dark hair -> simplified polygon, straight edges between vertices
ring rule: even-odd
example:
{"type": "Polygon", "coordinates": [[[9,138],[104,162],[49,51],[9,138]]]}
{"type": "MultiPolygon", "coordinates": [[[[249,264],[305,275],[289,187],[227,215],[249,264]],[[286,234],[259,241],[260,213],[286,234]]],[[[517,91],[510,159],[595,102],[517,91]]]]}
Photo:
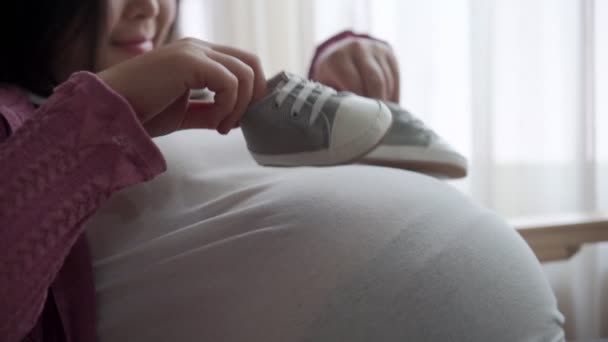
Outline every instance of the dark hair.
{"type": "Polygon", "coordinates": [[[105,12],[105,2],[101,0],[54,0],[50,1],[28,0],[0,0],[0,50],[0,83],[8,83],[17,85],[43,96],[49,95],[57,84],[51,69],[59,57],[61,58],[60,52],[65,50],[75,37],[84,37],[88,45],[87,52],[88,65],[84,66],[87,70],[92,70],[95,64],[95,54],[99,32],[105,12]]]}

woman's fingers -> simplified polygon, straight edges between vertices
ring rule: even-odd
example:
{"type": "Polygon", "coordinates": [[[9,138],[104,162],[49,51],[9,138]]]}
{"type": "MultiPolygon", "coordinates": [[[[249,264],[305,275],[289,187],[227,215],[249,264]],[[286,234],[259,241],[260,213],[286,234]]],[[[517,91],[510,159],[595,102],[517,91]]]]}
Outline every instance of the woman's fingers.
{"type": "MultiPolygon", "coordinates": [[[[207,57],[222,65],[233,74],[237,81],[236,88],[236,101],[232,110],[228,113],[222,111],[208,114],[214,116],[210,123],[210,128],[214,128],[223,134],[228,133],[232,128],[236,126],[250,104],[264,97],[267,91],[266,80],[259,58],[253,54],[235,48],[196,41],[206,47],[205,52],[207,57]]],[[[219,101],[217,90],[208,85],[207,87],[216,93],[215,102],[219,101]]],[[[209,108],[205,106],[204,111],[209,112],[209,108]]],[[[195,108],[199,108],[195,104],[195,108]]]]}
{"type": "Polygon", "coordinates": [[[390,73],[394,76],[395,82],[395,86],[394,91],[390,99],[392,102],[399,103],[400,99],[401,87],[401,82],[399,65],[395,56],[392,52],[386,56],[386,60],[390,68],[390,73]]]}
{"type": "Polygon", "coordinates": [[[364,95],[369,97],[381,99],[386,98],[386,82],[383,71],[379,64],[378,64],[370,46],[366,45],[363,43],[358,43],[353,46],[354,49],[353,58],[359,71],[359,76],[362,80],[364,87],[364,95]]]}
{"type": "MultiPolygon", "coordinates": [[[[143,123],[153,120],[149,126],[155,135],[177,129],[204,128],[216,129],[221,133],[225,134],[238,125],[240,120],[250,105],[264,97],[267,92],[266,79],[259,58],[253,54],[235,48],[212,44],[194,38],[186,38],[126,62],[100,74],[105,81],[131,103],[143,123]],[[216,94],[211,105],[190,101],[186,110],[171,105],[187,90],[207,88],[216,94]]],[[[391,49],[383,43],[370,40],[354,40],[339,46],[336,50],[319,61],[314,78],[333,87],[366,96],[398,102],[399,97],[399,73],[398,66],[391,49]]]]}
{"type": "Polygon", "coordinates": [[[387,60],[384,56],[375,56],[376,63],[378,64],[382,71],[385,82],[386,82],[385,87],[386,91],[381,100],[388,100],[392,101],[394,96],[395,90],[395,79],[387,60]]]}
{"type": "Polygon", "coordinates": [[[172,133],[177,130],[181,129],[186,118],[186,114],[190,95],[190,91],[186,91],[171,104],[160,113],[143,124],[150,136],[160,136],[172,133]]]}
{"type": "Polygon", "coordinates": [[[214,116],[213,116],[216,111],[216,107],[214,103],[209,102],[191,101],[188,105],[185,111],[184,115],[184,119],[181,124],[180,129],[191,129],[208,128],[212,128],[212,121],[214,120],[214,116]]]}
{"type": "MultiPolygon", "coordinates": [[[[196,89],[207,88],[215,93],[213,105],[209,107],[205,107],[206,118],[193,118],[190,114],[184,124],[184,128],[217,128],[222,119],[232,113],[237,105],[238,97],[239,79],[223,64],[211,58],[205,58],[196,62],[196,64],[192,69],[193,74],[190,80],[186,85],[189,89],[196,89]]],[[[205,56],[209,52],[205,51],[205,56]]]]}
{"type": "Polygon", "coordinates": [[[227,134],[241,117],[251,102],[253,96],[254,80],[254,72],[252,68],[237,58],[213,50],[208,52],[208,56],[212,59],[220,63],[225,67],[236,77],[238,82],[237,87],[237,96],[235,106],[231,112],[216,117],[216,121],[213,122],[213,128],[215,128],[222,134],[227,134]]]}
{"type": "Polygon", "coordinates": [[[343,43],[326,55],[320,57],[314,70],[313,79],[334,87],[338,85],[344,90],[350,91],[364,96],[399,102],[400,82],[398,65],[392,49],[385,43],[366,38],[358,38],[343,43]]]}
{"type": "Polygon", "coordinates": [[[326,70],[322,70],[318,80],[323,83],[333,87],[337,85],[336,89],[349,91],[359,95],[364,95],[365,91],[363,82],[359,74],[359,71],[354,61],[350,58],[344,58],[340,55],[335,55],[332,59],[330,64],[326,66],[326,70]]]}
{"type": "Polygon", "coordinates": [[[267,92],[267,80],[259,57],[253,54],[233,47],[216,45],[211,45],[214,50],[234,57],[238,59],[252,68],[254,74],[253,93],[252,101],[254,102],[263,98],[267,92]]]}
{"type": "Polygon", "coordinates": [[[255,55],[233,48],[214,45],[192,38],[185,38],[125,62],[99,73],[100,77],[112,88],[126,99],[135,110],[140,120],[149,127],[153,135],[168,133],[177,129],[196,128],[215,128],[222,133],[226,133],[236,125],[252,101],[262,98],[266,93],[266,80],[259,60],[255,55]],[[176,105],[187,91],[206,88],[215,93],[214,101],[210,106],[190,101],[187,107],[176,105]]]}
{"type": "Polygon", "coordinates": [[[247,84],[247,86],[251,87],[249,101],[243,103],[243,107],[238,106],[234,113],[220,124],[219,133],[226,134],[233,128],[238,127],[241,118],[250,104],[262,99],[267,93],[267,86],[266,77],[261,64],[260,58],[251,53],[232,47],[217,45],[211,45],[215,51],[231,56],[239,60],[251,69],[253,77],[252,82],[247,84]]]}

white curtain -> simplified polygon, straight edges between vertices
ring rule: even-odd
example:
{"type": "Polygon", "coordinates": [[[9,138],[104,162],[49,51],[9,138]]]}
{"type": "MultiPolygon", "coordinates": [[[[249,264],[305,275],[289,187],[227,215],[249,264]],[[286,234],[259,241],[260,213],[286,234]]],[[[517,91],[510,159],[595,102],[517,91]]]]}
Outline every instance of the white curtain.
{"type": "MultiPolygon", "coordinates": [[[[470,178],[452,184],[477,200],[508,218],[608,210],[608,133],[608,105],[608,0],[217,0],[182,0],[182,32],[214,42],[238,46],[257,53],[262,59],[269,75],[282,69],[305,74],[315,46],[334,33],[347,28],[368,33],[391,43],[398,56],[402,73],[402,104],[413,111],[469,158],[471,165],[470,178]]],[[[608,286],[608,247],[588,248],[570,262],[546,265],[545,269],[569,321],[567,326],[569,338],[590,338],[608,335],[608,299],[601,291],[608,286]]]]}

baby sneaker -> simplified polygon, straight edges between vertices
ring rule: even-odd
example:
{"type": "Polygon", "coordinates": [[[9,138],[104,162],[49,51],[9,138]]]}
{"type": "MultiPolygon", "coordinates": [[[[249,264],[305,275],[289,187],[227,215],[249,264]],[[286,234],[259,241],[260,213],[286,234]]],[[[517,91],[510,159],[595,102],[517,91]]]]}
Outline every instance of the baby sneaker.
{"type": "Polygon", "coordinates": [[[286,72],[282,72],[268,81],[268,95],[248,108],[240,123],[249,151],[258,164],[270,166],[324,166],[344,164],[358,160],[377,146],[387,133],[392,123],[393,114],[384,103],[345,92],[338,92],[333,89],[286,72]]]}
{"type": "Polygon", "coordinates": [[[384,166],[409,170],[430,174],[442,178],[464,178],[467,174],[467,159],[457,152],[421,121],[395,103],[385,102],[393,116],[393,124],[388,133],[377,147],[358,162],[365,164],[384,166]]]}

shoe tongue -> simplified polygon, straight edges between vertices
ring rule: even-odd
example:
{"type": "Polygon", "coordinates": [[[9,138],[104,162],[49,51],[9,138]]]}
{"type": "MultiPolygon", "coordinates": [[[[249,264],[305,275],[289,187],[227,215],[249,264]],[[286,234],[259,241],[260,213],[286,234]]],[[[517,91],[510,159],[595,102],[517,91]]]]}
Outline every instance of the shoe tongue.
{"type": "Polygon", "coordinates": [[[282,71],[267,81],[267,88],[269,92],[271,92],[276,89],[280,89],[288,83],[290,79],[301,79],[301,77],[297,76],[294,74],[284,71],[282,71]]]}

